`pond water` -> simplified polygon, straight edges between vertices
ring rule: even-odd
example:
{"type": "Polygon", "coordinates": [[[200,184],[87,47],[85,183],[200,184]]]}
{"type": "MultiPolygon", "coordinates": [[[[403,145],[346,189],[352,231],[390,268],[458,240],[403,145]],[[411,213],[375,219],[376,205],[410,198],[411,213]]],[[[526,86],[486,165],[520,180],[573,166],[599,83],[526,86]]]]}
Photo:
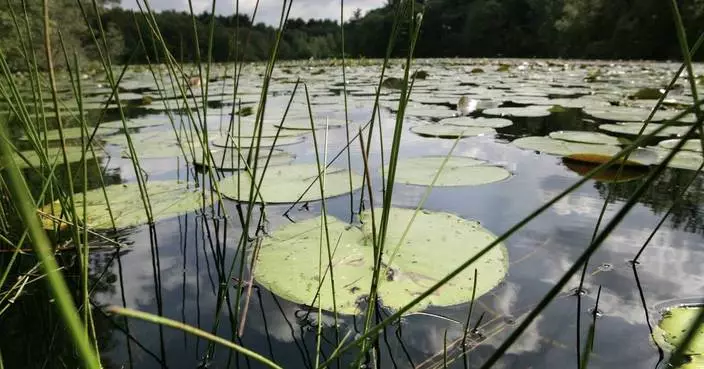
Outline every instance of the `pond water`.
{"type": "MultiPolygon", "coordinates": [[[[410,129],[453,116],[459,97],[466,96],[478,102],[474,117],[503,117],[513,124],[481,135],[461,138],[451,154],[477,158],[509,170],[511,177],[491,184],[434,188],[423,205],[425,210],[450,213],[476,221],[497,236],[581,178],[580,165],[555,155],[520,148],[510,143],[521,136],[545,136],[561,130],[604,132],[597,127],[610,121],[589,111],[613,112],[614,106],[629,106],[634,120],[656,100],[633,98],[639,89],[664,87],[677,69],[675,63],[622,63],[525,60],[419,60],[416,68],[428,71],[429,78],[415,82],[401,137],[400,158],[448,154],[456,140],[416,135],[410,129]],[[491,110],[505,107],[529,108],[500,113],[491,110]]],[[[703,208],[704,182],[693,170],[667,168],[589,261],[580,309],[575,291],[580,282],[577,274],[496,365],[501,368],[577,367],[592,321],[597,294],[600,290],[591,368],[656,368],[663,354],[652,341],[649,327],[657,324],[662,308],[684,302],[700,302],[704,294],[703,208]],[[630,262],[687,183],[694,181],[635,265],[630,262]]],[[[107,235],[126,245],[118,251],[106,244],[92,253],[93,313],[105,368],[258,368],[262,365],[217,346],[210,350],[208,342],[178,331],[135,320],[109,316],[100,310],[112,304],[158,314],[228,337],[233,335],[229,314],[235,301],[229,301],[217,312],[220,288],[228,288],[234,300],[238,285],[228,278],[242,231],[236,201],[223,200],[228,218],[205,215],[197,211],[158,221],[154,227],[134,226],[107,235]]],[[[608,199],[603,224],[607,223],[645,179],[648,169],[637,169],[635,178],[621,182],[589,180],[506,240],[509,266],[504,280],[474,303],[465,357],[461,356],[463,329],[470,303],[432,308],[405,316],[381,335],[380,367],[408,368],[479,367],[550,289],[590,243],[604,202],[608,199]]],[[[316,323],[324,319],[322,354],[330,355],[336,336],[330,313],[319,314],[257,286],[252,289],[244,332],[238,343],[289,368],[312,368],[316,362],[316,323]]],[[[49,296],[37,283],[15,306],[0,317],[0,348],[7,367],[73,367],[76,358],[58,328],[59,318],[47,303],[49,296]]],[[[299,76],[307,83],[317,124],[330,123],[332,128],[315,131],[320,153],[330,159],[342,151],[334,167],[347,168],[346,130],[335,125],[345,120],[340,67],[284,62],[275,73],[267,109],[281,113],[299,76]]],[[[384,88],[369,157],[374,205],[381,206],[382,163],[388,163],[399,93],[384,88]]],[[[349,134],[353,136],[370,120],[379,65],[353,65],[348,71],[349,134]]],[[[157,98],[148,105],[126,110],[130,118],[157,123],[133,131],[146,138],[136,147],[138,153],[173,133],[168,114],[179,124],[188,118],[182,111],[159,108],[157,98]]],[[[139,160],[149,180],[192,179],[201,173],[179,155],[154,155],[139,160]]],[[[219,78],[211,83],[207,123],[212,135],[228,129],[233,79],[219,78]]],[[[266,230],[271,233],[291,222],[320,216],[320,200],[297,205],[284,217],[291,204],[266,205],[266,230]]],[[[134,165],[120,153],[126,148],[119,143],[105,145],[106,155],[100,162],[106,184],[135,182],[134,165]]],[[[134,100],[159,95],[149,72],[133,69],[126,76],[124,93],[134,100]]],[[[347,222],[358,212],[362,190],[324,200],[329,214],[347,222]]],[[[394,187],[393,206],[411,208],[417,207],[428,187],[398,183],[394,187]]],[[[295,163],[315,163],[316,157],[312,134],[306,131],[302,141],[278,148],[295,156],[295,163]]],[[[262,65],[247,65],[242,82],[242,105],[254,106],[262,65]]],[[[681,77],[662,114],[673,114],[692,101],[686,81],[681,77]]],[[[359,317],[340,316],[339,334],[355,336],[363,325],[359,317]]],[[[365,170],[358,139],[349,148],[351,170],[360,174],[365,170]]],[[[74,277],[79,268],[71,255],[63,255],[67,276],[74,277]]],[[[303,112],[304,93],[297,91],[292,114],[303,112]]],[[[402,77],[401,62],[393,62],[388,75],[402,77]]],[[[336,365],[344,366],[357,357],[351,350],[336,365]]],[[[98,103],[106,99],[104,91],[92,95],[98,103]]],[[[88,187],[97,188],[100,182],[92,178],[88,187]]],[[[463,260],[447,260],[447,265],[458,265],[463,260]]],[[[364,192],[365,207],[369,208],[369,194],[364,192]]],[[[254,218],[259,218],[262,209],[255,207],[254,218]]],[[[428,248],[442,248],[441,240],[428,248]]],[[[112,108],[105,120],[116,117],[112,108]]],[[[122,131],[102,138],[120,137],[122,131]]],[[[623,122],[622,114],[613,120],[623,122]]]]}

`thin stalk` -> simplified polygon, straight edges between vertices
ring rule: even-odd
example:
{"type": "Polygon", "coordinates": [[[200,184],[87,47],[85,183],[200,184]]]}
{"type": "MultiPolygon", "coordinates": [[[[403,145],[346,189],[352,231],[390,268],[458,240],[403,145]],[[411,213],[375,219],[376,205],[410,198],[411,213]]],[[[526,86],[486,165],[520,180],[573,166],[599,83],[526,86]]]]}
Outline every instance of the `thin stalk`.
{"type": "Polygon", "coordinates": [[[139,319],[159,325],[180,330],[215,343],[222,345],[248,357],[270,368],[283,369],[283,368],[270,360],[256,353],[236,344],[210,333],[180,322],[159,316],[134,310],[115,306],[107,308],[108,313],[139,319]]]}

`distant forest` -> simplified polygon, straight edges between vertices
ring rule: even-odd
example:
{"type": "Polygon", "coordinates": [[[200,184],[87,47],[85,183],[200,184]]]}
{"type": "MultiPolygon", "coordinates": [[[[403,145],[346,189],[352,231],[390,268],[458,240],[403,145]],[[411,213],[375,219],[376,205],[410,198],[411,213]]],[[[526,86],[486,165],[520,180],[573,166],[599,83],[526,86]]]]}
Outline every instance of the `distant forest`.
{"type": "MultiPolygon", "coordinates": [[[[599,59],[681,59],[669,0],[427,0],[417,2],[414,9],[424,12],[421,35],[417,45],[415,57],[545,57],[599,59]]],[[[119,0],[104,0],[98,2],[109,50],[114,63],[144,64],[148,61],[157,62],[163,58],[163,52],[156,42],[157,38],[143,14],[118,7],[119,0]]],[[[254,61],[267,59],[276,35],[276,28],[260,23],[253,23],[247,15],[214,16],[212,60],[216,62],[239,60],[254,61]]],[[[11,69],[23,69],[26,65],[24,57],[33,51],[41,62],[41,1],[8,0],[10,7],[0,6],[0,48],[11,69]],[[22,42],[18,36],[15,20],[21,27],[22,42]],[[26,25],[22,16],[26,10],[30,24],[26,25]]],[[[339,58],[342,51],[340,23],[336,21],[290,19],[287,24],[278,55],[279,59],[339,58]]],[[[161,37],[177,60],[192,62],[199,56],[206,60],[211,18],[206,12],[193,17],[187,12],[163,11],[153,15],[161,37]]],[[[380,58],[384,56],[397,5],[405,0],[388,0],[385,6],[362,14],[359,10],[345,24],[345,52],[348,57],[380,58]]],[[[66,49],[90,61],[99,55],[83,19],[82,12],[90,19],[94,30],[99,26],[90,0],[51,0],[52,22],[61,32],[66,49]]],[[[683,18],[691,45],[704,29],[704,0],[676,0],[683,18]]],[[[398,41],[394,56],[404,55],[407,42],[398,41]]],[[[401,28],[400,39],[407,39],[409,31],[407,23],[401,28]]],[[[701,52],[694,59],[702,60],[701,52]]]]}

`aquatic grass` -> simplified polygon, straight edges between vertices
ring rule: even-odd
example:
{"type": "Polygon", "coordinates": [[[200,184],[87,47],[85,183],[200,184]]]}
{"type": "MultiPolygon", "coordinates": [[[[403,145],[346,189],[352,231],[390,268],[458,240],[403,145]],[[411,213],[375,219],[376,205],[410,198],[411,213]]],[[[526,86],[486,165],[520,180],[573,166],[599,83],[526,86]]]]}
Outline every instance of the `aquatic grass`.
{"type": "MultiPolygon", "coordinates": [[[[56,300],[56,304],[83,362],[85,367],[97,369],[101,367],[97,354],[93,349],[83,326],[78,316],[70,293],[62,276],[59,271],[59,267],[51,252],[52,246],[36,216],[34,204],[28,192],[22,176],[13,159],[11,151],[4,144],[0,144],[0,157],[4,163],[3,166],[8,169],[8,186],[16,206],[28,230],[36,254],[41,261],[42,268],[46,274],[49,288],[56,300]]],[[[4,127],[0,127],[0,135],[6,138],[7,134],[4,127]]],[[[45,17],[47,12],[46,1],[45,4],[45,17]]]]}

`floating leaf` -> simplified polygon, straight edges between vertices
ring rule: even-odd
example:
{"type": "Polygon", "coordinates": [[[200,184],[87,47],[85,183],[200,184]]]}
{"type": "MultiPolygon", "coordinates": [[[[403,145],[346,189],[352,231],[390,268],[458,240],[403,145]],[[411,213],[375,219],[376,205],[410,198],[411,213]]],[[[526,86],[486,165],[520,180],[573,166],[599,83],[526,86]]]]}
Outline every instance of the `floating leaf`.
{"type": "MultiPolygon", "coordinates": [[[[364,225],[361,230],[329,216],[327,221],[335,282],[335,307],[328,272],[319,291],[317,264],[321,262],[324,268],[329,264],[325,251],[321,252],[321,224],[324,218],[320,217],[288,225],[276,231],[262,243],[255,275],[256,281],[277,295],[296,303],[318,305],[329,311],[335,309],[342,314],[359,314],[359,305],[367,294],[372,275],[373,255],[370,210],[359,215],[364,225]],[[318,301],[313,304],[318,290],[320,294],[318,301]]],[[[378,293],[382,304],[392,309],[399,309],[446,275],[463,261],[473,257],[497,237],[476,223],[447,213],[419,212],[413,224],[393,259],[389,260],[414,213],[411,209],[391,208],[384,261],[389,267],[379,284],[378,293]]],[[[416,305],[411,311],[422,310],[429,306],[449,306],[467,302],[472,296],[474,269],[478,270],[476,297],[483,295],[498,285],[508,271],[508,254],[504,244],[499,244],[435,293],[416,305]]],[[[376,209],[377,214],[381,214],[381,209],[376,209]]]]}
{"type": "MultiPolygon", "coordinates": [[[[662,317],[654,331],[654,338],[662,348],[668,351],[674,351],[682,342],[690,328],[695,322],[697,317],[701,312],[704,307],[700,306],[678,306],[670,309],[663,313],[662,317]]],[[[695,334],[694,338],[690,343],[684,354],[698,356],[704,354],[704,327],[699,327],[695,334]]]]}
{"type": "Polygon", "coordinates": [[[596,132],[574,131],[556,131],[549,134],[550,138],[571,142],[585,143],[590,144],[617,145],[621,144],[618,138],[613,137],[605,134],[596,132]]]}
{"type": "MultiPolygon", "coordinates": [[[[260,191],[261,198],[257,197],[256,201],[261,203],[262,198],[265,203],[291,203],[297,201],[302,194],[301,202],[313,201],[322,199],[318,183],[308,189],[309,185],[318,177],[318,166],[314,164],[293,164],[291,165],[271,167],[267,169],[260,191]]],[[[218,185],[223,195],[231,199],[241,201],[249,201],[251,177],[247,172],[240,172],[234,176],[223,179],[218,185]]],[[[349,174],[345,169],[328,168],[325,175],[325,198],[347,194],[350,190],[349,174]]],[[[362,177],[355,173],[351,173],[353,190],[360,188],[362,184],[362,177]]],[[[256,185],[261,178],[262,169],[258,170],[256,185]]]]}
{"type": "MultiPolygon", "coordinates": [[[[511,173],[505,169],[497,166],[486,165],[487,163],[483,161],[469,157],[459,156],[450,156],[447,161],[440,175],[434,185],[438,187],[449,186],[462,186],[486,184],[501,181],[511,176],[511,173]]],[[[428,156],[400,160],[398,163],[395,180],[400,183],[426,186],[430,186],[434,177],[442,165],[446,158],[442,156],[428,156]]]]}
{"type": "MultiPolygon", "coordinates": [[[[63,135],[64,139],[68,140],[73,139],[79,139],[83,136],[87,139],[91,136],[95,127],[86,127],[87,131],[84,131],[84,127],[74,127],[70,128],[63,128],[63,135]]],[[[38,132],[38,136],[41,141],[45,138],[50,141],[60,140],[60,135],[58,129],[54,130],[50,130],[46,131],[46,137],[42,131],[38,132]]],[[[97,132],[97,136],[104,135],[110,135],[118,132],[118,129],[111,129],[107,128],[103,129],[102,126],[97,132]]],[[[27,135],[20,137],[21,140],[28,140],[27,135]]]]}
{"type": "MultiPolygon", "coordinates": [[[[262,137],[260,141],[254,137],[242,137],[222,135],[215,138],[212,142],[214,146],[221,147],[234,148],[239,147],[245,149],[254,146],[258,143],[260,148],[266,148],[274,146],[275,138],[267,137],[262,137]]],[[[275,146],[280,146],[291,145],[303,142],[306,138],[303,136],[285,136],[276,138],[275,146]]]]}
{"type": "Polygon", "coordinates": [[[491,116],[497,116],[504,117],[502,116],[513,117],[523,117],[527,118],[536,117],[547,117],[551,114],[548,110],[549,107],[545,106],[530,106],[526,107],[503,107],[487,109],[482,112],[483,114],[491,116]]]}
{"type": "Polygon", "coordinates": [[[466,127],[481,127],[502,128],[510,126],[514,123],[507,119],[502,118],[468,117],[457,117],[453,118],[442,119],[439,123],[466,127]]]}
{"type": "MultiPolygon", "coordinates": [[[[601,124],[598,129],[614,133],[626,135],[637,135],[643,127],[643,123],[619,123],[615,124],[601,124]]],[[[654,136],[657,137],[681,136],[687,133],[690,127],[684,126],[668,126],[654,136]]],[[[649,123],[645,128],[642,135],[649,135],[663,125],[656,123],[649,123]]]]}
{"type": "MultiPolygon", "coordinates": [[[[672,159],[668,164],[668,167],[680,169],[693,170],[697,170],[704,161],[702,157],[702,153],[682,150],[676,153],[672,159]]],[[[657,162],[660,163],[668,156],[671,150],[660,148],[662,147],[649,147],[648,149],[656,153],[658,158],[657,162]]]]}
{"type": "MultiPolygon", "coordinates": [[[[681,149],[683,150],[697,152],[702,152],[702,144],[700,139],[688,139],[684,144],[681,149]]],[[[657,145],[663,148],[670,150],[672,149],[679,143],[680,139],[671,139],[662,141],[657,145]]]]}
{"type": "MultiPolygon", "coordinates": [[[[281,129],[290,130],[312,130],[311,125],[310,119],[306,117],[301,118],[287,118],[283,124],[279,123],[274,124],[274,127],[281,127],[281,129]]],[[[326,118],[318,118],[314,120],[313,128],[317,129],[336,128],[342,127],[342,124],[338,123],[331,123],[333,122],[326,123],[326,118]]]]}
{"type": "MultiPolygon", "coordinates": [[[[195,150],[195,157],[193,161],[195,165],[203,167],[210,167],[213,162],[216,169],[231,171],[243,170],[247,167],[246,162],[249,153],[249,149],[236,150],[238,149],[223,149],[221,150],[211,150],[212,158],[204,159],[202,150],[195,150]]],[[[294,160],[295,156],[281,150],[274,149],[269,160],[269,166],[286,165],[294,160]]],[[[269,149],[264,150],[260,150],[257,164],[261,169],[266,163],[267,157],[269,154],[269,149]]]]}
{"type": "Polygon", "coordinates": [[[564,156],[583,153],[595,154],[612,156],[620,151],[619,147],[610,145],[590,144],[571,142],[545,137],[533,136],[531,137],[525,137],[514,140],[512,144],[523,149],[538,151],[549,154],[564,156]]]}
{"type": "MultiPolygon", "coordinates": [[[[639,166],[622,166],[615,165],[603,169],[592,177],[593,180],[606,183],[621,183],[641,178],[648,174],[649,170],[639,166]]],[[[569,169],[583,176],[585,175],[598,166],[598,164],[593,164],[569,159],[565,157],[563,160],[563,164],[569,169]]]]}
{"type": "MultiPolygon", "coordinates": [[[[201,207],[203,203],[201,191],[192,189],[185,183],[174,181],[149,181],[146,186],[154,221],[172,217],[176,215],[193,211],[201,207]]],[[[112,185],[105,187],[111,211],[117,228],[129,227],[147,223],[148,219],[143,204],[138,183],[112,185]]],[[[89,227],[97,229],[108,229],[113,228],[110,215],[103,190],[99,188],[86,192],[87,217],[84,221],[89,227]]],[[[58,200],[53,203],[48,204],[40,209],[43,213],[52,214],[57,218],[61,213],[62,207],[58,200]]],[[[77,193],[72,196],[80,217],[82,213],[83,203],[83,193],[77,193]]],[[[43,221],[45,228],[54,230],[55,220],[44,216],[43,221]]],[[[60,223],[58,228],[64,228],[67,223],[60,223]]]]}
{"type": "MultiPolygon", "coordinates": [[[[649,109],[636,108],[620,106],[612,106],[610,107],[588,107],[584,109],[584,113],[594,118],[604,120],[620,122],[642,122],[651,114],[649,109]]],[[[663,111],[657,111],[651,120],[654,122],[662,121],[670,118],[673,114],[663,111]]]]}
{"type": "MultiPolygon", "coordinates": [[[[29,168],[38,168],[41,164],[40,156],[36,151],[31,150],[18,153],[14,153],[13,158],[16,164],[20,169],[29,168]]],[[[48,148],[48,156],[47,156],[49,165],[57,164],[58,167],[62,166],[64,162],[63,150],[60,147],[48,148]]],[[[66,156],[69,162],[70,163],[79,162],[84,156],[83,149],[79,146],[66,146],[64,148],[66,156]]],[[[104,156],[104,151],[95,148],[95,156],[100,157],[104,156]]],[[[89,149],[85,155],[89,160],[94,158],[93,154],[89,149]]]]}
{"type": "Polygon", "coordinates": [[[495,129],[488,127],[462,127],[453,125],[433,124],[425,124],[412,127],[410,131],[421,136],[447,138],[469,137],[495,133],[495,129]]]}
{"type": "MultiPolygon", "coordinates": [[[[141,128],[148,127],[161,126],[165,124],[169,124],[168,117],[144,117],[142,118],[135,118],[127,120],[126,124],[128,128],[141,128]]],[[[123,121],[112,121],[110,122],[105,122],[100,124],[100,128],[123,129],[123,121]]]]}

